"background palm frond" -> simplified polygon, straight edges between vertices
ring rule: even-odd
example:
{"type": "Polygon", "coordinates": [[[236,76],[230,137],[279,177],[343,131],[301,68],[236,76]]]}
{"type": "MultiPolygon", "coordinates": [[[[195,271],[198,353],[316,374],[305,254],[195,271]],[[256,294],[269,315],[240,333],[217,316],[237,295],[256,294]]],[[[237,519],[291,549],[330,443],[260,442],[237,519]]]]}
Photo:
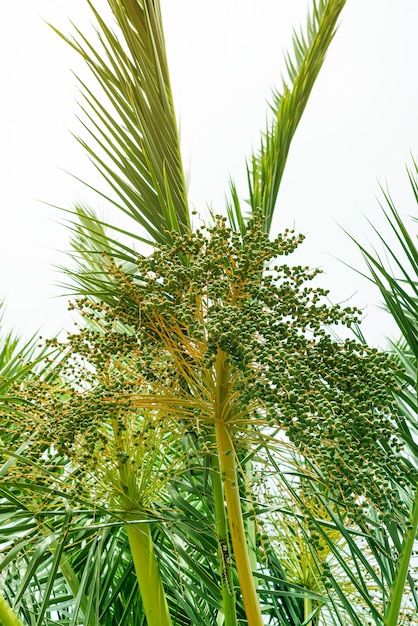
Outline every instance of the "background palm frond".
{"type": "Polygon", "coordinates": [[[111,197],[102,192],[97,192],[110,202],[111,207],[128,215],[134,222],[133,230],[139,236],[138,225],[143,228],[152,241],[167,241],[167,229],[185,233],[191,225],[177,127],[168,70],[161,14],[159,3],[151,0],[107,0],[115,24],[111,27],[91,1],[87,0],[94,16],[97,37],[94,42],[86,38],[77,28],[74,37],[59,35],[80,54],[96,80],[97,91],[90,85],[79,79],[82,98],[80,119],[85,132],[79,140],[110,189],[111,197]]]}
{"type": "MultiPolygon", "coordinates": [[[[356,242],[364,256],[370,275],[370,280],[379,288],[385,306],[400,330],[401,338],[398,342],[390,342],[390,349],[398,367],[397,375],[399,386],[396,396],[399,410],[397,420],[399,434],[404,443],[405,460],[411,465],[412,480],[411,485],[403,493],[411,508],[410,520],[406,520],[406,525],[403,529],[395,524],[388,525],[389,536],[398,560],[391,573],[392,584],[385,608],[385,626],[395,626],[402,617],[402,603],[404,596],[408,597],[405,587],[405,583],[409,586],[410,602],[418,615],[418,597],[416,591],[416,564],[411,560],[416,544],[416,536],[418,525],[418,447],[417,443],[418,421],[418,249],[413,231],[400,216],[390,195],[382,190],[385,202],[381,207],[396,241],[398,246],[375,230],[383,247],[383,255],[374,250],[370,251],[356,242]]],[[[418,204],[418,164],[413,160],[413,167],[407,171],[414,201],[418,204]]],[[[411,217],[412,226],[416,226],[417,218],[411,217]]]]}

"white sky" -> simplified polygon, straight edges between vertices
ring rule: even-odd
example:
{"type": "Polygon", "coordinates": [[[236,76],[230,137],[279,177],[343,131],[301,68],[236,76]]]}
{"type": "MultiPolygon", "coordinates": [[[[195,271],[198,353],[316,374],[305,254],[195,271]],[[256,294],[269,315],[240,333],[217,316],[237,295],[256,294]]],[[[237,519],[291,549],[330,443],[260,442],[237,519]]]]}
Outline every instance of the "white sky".
{"type": "MultiPolygon", "coordinates": [[[[348,298],[367,313],[364,329],[369,339],[383,345],[382,336],[392,331],[385,316],[376,309],[380,296],[334,257],[359,267],[362,260],[339,225],[350,231],[360,242],[376,241],[365,217],[380,228],[383,222],[376,198],[379,194],[378,181],[388,186],[402,215],[413,213],[414,207],[404,168],[417,148],[418,115],[417,46],[418,2],[410,0],[348,0],[339,29],[298,130],[291,151],[279,198],[275,230],[294,225],[308,236],[299,255],[303,262],[324,268],[323,286],[330,288],[333,302],[348,298]]],[[[76,97],[75,80],[68,67],[81,71],[80,62],[42,21],[41,17],[66,31],[69,17],[83,29],[89,18],[86,0],[0,0],[0,70],[1,74],[0,131],[1,228],[0,235],[0,296],[6,299],[5,321],[28,336],[39,328],[50,334],[69,324],[65,298],[54,297],[63,292],[53,285],[60,280],[51,265],[65,261],[61,253],[67,246],[67,234],[59,212],[35,200],[39,199],[69,209],[74,201],[86,200],[106,215],[106,209],[59,167],[100,185],[68,129],[75,127],[76,97]]],[[[266,102],[273,86],[280,86],[284,50],[290,47],[292,28],[304,24],[309,0],[162,0],[173,86],[181,127],[185,165],[191,170],[190,200],[201,211],[209,201],[215,210],[222,212],[229,174],[242,184],[245,180],[245,158],[258,143],[259,130],[264,126],[266,102]]]]}

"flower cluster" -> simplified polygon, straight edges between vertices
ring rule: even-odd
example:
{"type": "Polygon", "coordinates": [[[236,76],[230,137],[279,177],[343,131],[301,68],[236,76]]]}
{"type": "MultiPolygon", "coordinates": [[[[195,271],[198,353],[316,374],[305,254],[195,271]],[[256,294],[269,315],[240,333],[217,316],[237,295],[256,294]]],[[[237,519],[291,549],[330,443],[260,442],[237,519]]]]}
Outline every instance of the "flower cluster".
{"type": "Polygon", "coordinates": [[[243,237],[228,227],[225,219],[217,216],[212,227],[181,235],[171,233],[171,245],[158,245],[149,257],[139,257],[135,273],[128,274],[106,257],[102,261],[111,278],[111,292],[106,301],[78,300],[74,305],[82,314],[86,322],[79,332],[68,336],[61,373],[73,391],[50,390],[36,410],[44,412],[43,424],[60,448],[68,453],[87,448],[92,456],[108,435],[105,425],[114,419],[122,426],[127,415],[141,415],[146,411],[180,431],[191,425],[204,444],[216,419],[225,420],[237,442],[244,435],[248,441],[253,433],[280,431],[317,469],[324,483],[339,491],[348,500],[368,499],[385,512],[397,505],[397,495],[390,482],[390,475],[401,484],[409,478],[402,464],[392,422],[394,370],[387,356],[352,339],[336,341],[330,331],[339,325],[348,328],[359,321],[360,311],[329,304],[326,291],[314,285],[319,271],[282,262],[304,239],[288,230],[271,241],[264,232],[258,215],[252,218],[243,237]],[[223,417],[214,412],[217,368],[221,357],[223,370],[223,417]]]}

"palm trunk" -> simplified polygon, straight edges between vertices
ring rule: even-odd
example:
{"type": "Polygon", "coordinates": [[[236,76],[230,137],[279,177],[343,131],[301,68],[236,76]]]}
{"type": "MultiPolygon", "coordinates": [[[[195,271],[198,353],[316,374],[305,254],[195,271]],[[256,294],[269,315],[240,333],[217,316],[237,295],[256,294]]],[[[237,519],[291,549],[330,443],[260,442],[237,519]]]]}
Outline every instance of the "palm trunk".
{"type": "Polygon", "coordinates": [[[307,622],[306,621],[312,613],[312,599],[305,596],[304,601],[304,624],[306,623],[306,626],[312,626],[312,621],[307,622]]]}
{"type": "Polygon", "coordinates": [[[127,528],[128,538],[134,565],[139,588],[148,626],[170,626],[172,625],[165,594],[157,561],[155,555],[150,525],[147,523],[128,523],[127,528]]]}
{"type": "Polygon", "coordinates": [[[224,486],[230,532],[237,571],[245,610],[249,626],[263,626],[263,621],[251,565],[240,499],[234,447],[233,442],[227,427],[224,423],[216,421],[216,430],[222,475],[224,479],[224,486]]]}
{"type": "Polygon", "coordinates": [[[234,556],[245,610],[249,626],[263,626],[263,621],[251,565],[248,545],[243,518],[236,465],[236,456],[233,442],[228,429],[227,421],[230,416],[229,395],[229,370],[226,360],[226,354],[219,349],[215,365],[215,390],[214,405],[215,431],[227,509],[227,514],[234,556]]]}
{"type": "MultiPolygon", "coordinates": [[[[150,524],[141,521],[141,513],[134,510],[138,500],[136,492],[136,481],[128,464],[120,462],[118,467],[121,483],[121,488],[124,495],[121,498],[122,507],[126,512],[127,523],[126,528],[140,594],[148,626],[172,626],[169,610],[158,564],[155,554],[150,524]]],[[[118,451],[125,452],[124,441],[115,418],[112,424],[115,441],[115,446],[118,451]]]]}
{"type": "Polygon", "coordinates": [[[230,546],[229,544],[226,515],[222,482],[219,469],[219,458],[214,455],[211,458],[212,472],[212,481],[214,496],[215,517],[216,529],[219,547],[220,565],[220,573],[222,589],[222,605],[224,617],[224,626],[237,626],[236,604],[232,570],[230,546]]]}

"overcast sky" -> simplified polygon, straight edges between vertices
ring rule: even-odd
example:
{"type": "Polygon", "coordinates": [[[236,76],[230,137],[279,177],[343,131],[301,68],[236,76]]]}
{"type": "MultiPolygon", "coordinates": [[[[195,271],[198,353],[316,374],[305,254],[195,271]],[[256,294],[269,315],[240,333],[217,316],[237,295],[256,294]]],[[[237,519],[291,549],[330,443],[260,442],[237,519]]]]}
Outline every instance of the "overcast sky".
{"type": "MultiPolygon", "coordinates": [[[[383,344],[382,336],[393,331],[378,309],[379,295],[334,257],[361,268],[361,259],[341,226],[362,242],[376,241],[367,219],[379,228],[385,228],[377,200],[380,195],[378,183],[387,184],[402,215],[415,211],[404,168],[418,148],[418,47],[416,37],[418,2],[412,0],[347,0],[339,29],[294,140],[281,190],[274,231],[293,225],[307,235],[299,259],[324,269],[323,286],[330,288],[332,301],[348,300],[366,311],[365,332],[373,342],[383,344]]],[[[1,183],[0,296],[6,299],[5,322],[28,335],[40,328],[50,334],[69,324],[65,298],[55,297],[63,291],[54,286],[60,279],[51,266],[65,261],[61,253],[67,246],[67,233],[62,224],[62,214],[38,200],[68,208],[76,201],[86,200],[110,220],[105,207],[62,169],[97,183],[83,153],[69,132],[75,125],[77,91],[70,68],[83,72],[79,61],[43,22],[42,18],[68,32],[70,18],[82,29],[89,23],[87,0],[20,0],[16,2],[0,2],[0,61],[2,97],[0,103],[0,167],[1,183]]],[[[180,122],[185,167],[190,171],[190,201],[201,212],[207,204],[222,213],[228,178],[231,174],[242,187],[245,179],[245,158],[258,143],[259,132],[264,126],[267,99],[284,70],[283,52],[291,46],[292,27],[304,26],[309,0],[161,0],[175,99],[180,122]]]]}

